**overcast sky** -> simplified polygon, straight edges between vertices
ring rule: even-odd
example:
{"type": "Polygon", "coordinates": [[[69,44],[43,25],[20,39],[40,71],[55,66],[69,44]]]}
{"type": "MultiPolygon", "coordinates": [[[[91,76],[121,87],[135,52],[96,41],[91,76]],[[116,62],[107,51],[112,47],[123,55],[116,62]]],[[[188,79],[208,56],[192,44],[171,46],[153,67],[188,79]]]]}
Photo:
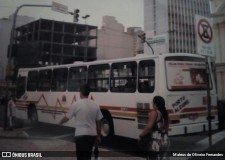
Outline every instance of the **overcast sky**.
{"type": "MultiPolygon", "coordinates": [[[[130,27],[143,27],[143,0],[54,0],[54,1],[68,6],[69,11],[73,11],[76,7],[80,10],[80,14],[79,23],[85,24],[85,21],[81,17],[87,14],[91,15],[87,20],[87,24],[92,25],[99,26],[99,29],[102,25],[102,17],[106,15],[115,17],[117,21],[125,26],[125,28],[130,27]]],[[[68,15],[53,11],[49,8],[31,7],[23,7],[18,14],[21,15],[35,17],[35,19],[44,18],[48,19],[64,21],[70,22],[74,21],[72,15],[68,15]]],[[[7,18],[14,13],[17,7],[23,4],[32,4],[51,5],[53,0],[0,0],[0,18],[6,17],[7,18]]]]}

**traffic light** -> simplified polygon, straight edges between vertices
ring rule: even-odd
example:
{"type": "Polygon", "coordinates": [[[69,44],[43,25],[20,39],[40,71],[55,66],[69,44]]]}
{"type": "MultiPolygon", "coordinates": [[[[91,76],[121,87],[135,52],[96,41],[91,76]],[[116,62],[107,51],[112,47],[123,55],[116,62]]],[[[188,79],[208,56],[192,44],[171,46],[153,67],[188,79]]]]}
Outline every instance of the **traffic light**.
{"type": "Polygon", "coordinates": [[[143,33],[137,36],[141,39],[141,43],[145,43],[146,41],[146,33],[143,33]]]}
{"type": "Polygon", "coordinates": [[[79,19],[79,9],[74,9],[73,19],[74,17],[73,21],[75,22],[78,22],[79,21],[78,17],[79,19]]]}

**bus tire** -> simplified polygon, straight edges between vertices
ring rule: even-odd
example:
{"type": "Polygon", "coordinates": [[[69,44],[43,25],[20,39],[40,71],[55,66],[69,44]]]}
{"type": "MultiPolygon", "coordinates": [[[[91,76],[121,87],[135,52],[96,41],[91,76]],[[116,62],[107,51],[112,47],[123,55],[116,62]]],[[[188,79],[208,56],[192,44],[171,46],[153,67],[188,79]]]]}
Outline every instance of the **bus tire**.
{"type": "Polygon", "coordinates": [[[35,125],[38,121],[38,116],[36,106],[33,104],[29,104],[28,109],[27,115],[28,113],[28,119],[32,125],[35,125]]]}
{"type": "Polygon", "coordinates": [[[103,118],[101,122],[102,122],[102,128],[101,132],[103,139],[103,140],[107,140],[111,139],[114,135],[114,127],[112,118],[109,112],[105,110],[102,110],[103,118]]]}

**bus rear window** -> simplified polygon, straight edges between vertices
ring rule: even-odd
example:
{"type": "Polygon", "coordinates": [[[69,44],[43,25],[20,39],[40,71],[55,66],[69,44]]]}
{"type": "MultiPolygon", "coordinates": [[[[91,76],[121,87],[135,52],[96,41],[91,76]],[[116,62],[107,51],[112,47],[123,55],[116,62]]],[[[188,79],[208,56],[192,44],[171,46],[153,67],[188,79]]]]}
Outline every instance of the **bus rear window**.
{"type": "Polygon", "coordinates": [[[191,59],[193,60],[183,58],[182,60],[180,59],[175,60],[177,59],[174,57],[170,57],[170,59],[165,61],[166,67],[167,86],[170,91],[179,91],[198,90],[206,90],[207,88],[207,79],[206,64],[203,60],[199,61],[199,58],[195,60],[191,59]]]}

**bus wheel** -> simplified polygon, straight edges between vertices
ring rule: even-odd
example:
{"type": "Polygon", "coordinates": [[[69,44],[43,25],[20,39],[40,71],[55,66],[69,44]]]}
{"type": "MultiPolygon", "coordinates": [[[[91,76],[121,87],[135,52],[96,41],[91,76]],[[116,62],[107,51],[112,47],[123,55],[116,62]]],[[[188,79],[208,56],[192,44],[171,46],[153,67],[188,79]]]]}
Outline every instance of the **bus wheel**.
{"type": "Polygon", "coordinates": [[[107,111],[102,111],[103,115],[102,124],[102,128],[101,133],[103,137],[103,139],[107,140],[111,138],[114,134],[114,128],[112,118],[109,112],[107,111]]]}
{"type": "Polygon", "coordinates": [[[38,116],[36,108],[34,104],[30,104],[28,108],[28,119],[30,122],[30,123],[34,125],[35,124],[38,122],[38,116]]]}

